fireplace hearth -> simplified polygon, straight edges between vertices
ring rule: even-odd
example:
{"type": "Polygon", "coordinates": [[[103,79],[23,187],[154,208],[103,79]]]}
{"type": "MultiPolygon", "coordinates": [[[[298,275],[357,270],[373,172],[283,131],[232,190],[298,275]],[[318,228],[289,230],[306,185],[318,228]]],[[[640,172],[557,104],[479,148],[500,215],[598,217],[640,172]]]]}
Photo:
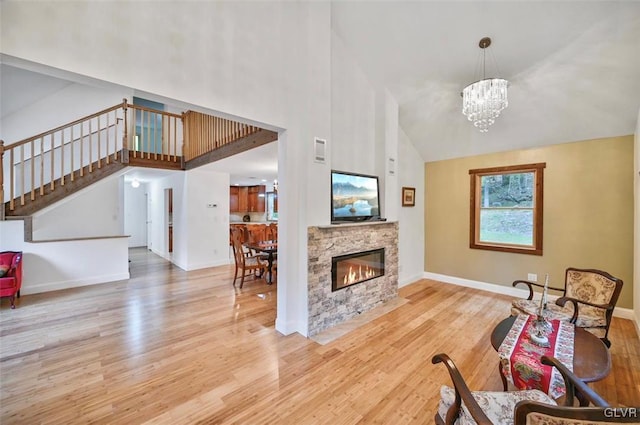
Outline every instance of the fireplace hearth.
{"type": "Polygon", "coordinates": [[[358,284],[384,275],[385,265],[385,252],[384,248],[365,251],[332,257],[332,291],[336,291],[352,285],[358,284]]]}

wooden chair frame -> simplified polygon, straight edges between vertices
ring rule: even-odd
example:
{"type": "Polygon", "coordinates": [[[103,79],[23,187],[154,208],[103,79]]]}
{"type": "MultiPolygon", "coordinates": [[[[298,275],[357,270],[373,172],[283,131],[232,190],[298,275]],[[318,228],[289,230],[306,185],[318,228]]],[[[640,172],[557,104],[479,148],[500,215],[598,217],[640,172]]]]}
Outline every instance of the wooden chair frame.
{"type": "Polygon", "coordinates": [[[245,277],[253,274],[256,278],[263,278],[267,269],[267,264],[257,255],[248,255],[243,249],[243,239],[242,230],[238,229],[231,229],[231,238],[234,255],[235,265],[235,270],[233,284],[235,287],[235,283],[238,277],[238,272],[241,271],[241,276],[240,288],[243,287],[245,277]]]}
{"type": "MultiPolygon", "coordinates": [[[[610,417],[606,417],[605,409],[613,410],[605,400],[578,378],[558,360],[552,357],[543,356],[541,360],[543,364],[556,367],[565,379],[566,393],[564,406],[555,406],[533,401],[521,401],[516,404],[514,411],[514,425],[525,425],[528,412],[539,412],[550,416],[575,419],[605,418],[606,421],[611,421],[610,417]],[[577,391],[596,407],[572,407],[577,391]]],[[[443,363],[447,368],[455,389],[455,398],[454,402],[446,413],[446,418],[442,418],[437,412],[434,418],[437,425],[449,425],[454,424],[460,413],[463,402],[471,415],[478,425],[494,425],[486,415],[476,401],[457,367],[447,354],[439,353],[432,358],[432,364],[443,363]]],[[[638,418],[633,418],[625,422],[632,422],[638,418]]]]}
{"type": "MultiPolygon", "coordinates": [[[[564,307],[567,302],[571,302],[574,307],[574,312],[570,322],[575,324],[579,314],[579,304],[582,304],[606,310],[605,317],[606,317],[605,336],[601,339],[608,348],[612,344],[608,338],[608,334],[613,312],[622,288],[623,281],[615,277],[604,271],[593,269],[581,269],[570,267],[565,271],[565,283],[563,288],[551,287],[550,285],[547,289],[562,292],[562,296],[555,301],[558,306],[564,307]],[[610,280],[615,282],[615,288],[610,301],[608,304],[596,304],[589,302],[566,296],[567,288],[567,282],[569,273],[573,271],[598,274],[610,280]]],[[[527,300],[532,300],[534,294],[533,287],[544,288],[544,285],[526,280],[517,280],[511,285],[515,287],[519,284],[523,284],[527,285],[529,292],[527,300]]]]}

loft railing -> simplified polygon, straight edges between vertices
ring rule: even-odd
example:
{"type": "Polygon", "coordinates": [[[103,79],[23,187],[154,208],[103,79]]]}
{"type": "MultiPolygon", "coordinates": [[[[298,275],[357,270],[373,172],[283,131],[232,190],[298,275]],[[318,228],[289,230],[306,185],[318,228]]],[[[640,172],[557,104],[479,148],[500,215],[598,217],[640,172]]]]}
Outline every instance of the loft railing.
{"type": "Polygon", "coordinates": [[[122,103],[48,131],[0,148],[2,159],[0,163],[0,199],[9,203],[9,211],[15,210],[16,206],[24,206],[27,201],[34,201],[38,195],[43,195],[116,162],[125,164],[129,162],[129,154],[133,157],[176,162],[180,161],[183,144],[182,116],[162,111],[157,111],[137,105],[130,105],[125,98],[122,103]]]}
{"type": "Polygon", "coordinates": [[[128,142],[126,147],[131,153],[131,157],[137,158],[179,162],[182,154],[184,135],[182,115],[152,109],[138,105],[132,104],[127,105],[125,100],[124,108],[130,112],[125,115],[127,122],[127,133],[124,138],[128,142]]]}
{"type": "MultiPolygon", "coordinates": [[[[8,201],[8,210],[13,211],[27,202],[94,172],[115,162],[126,164],[132,159],[146,160],[143,165],[138,160],[135,165],[154,166],[147,161],[182,163],[190,160],[260,131],[257,127],[192,111],[179,114],[160,111],[137,105],[129,104],[125,98],[122,103],[35,136],[7,145],[0,141],[0,198],[4,203],[8,201]]],[[[0,219],[4,218],[4,208],[0,208],[0,219]]]]}
{"type": "Polygon", "coordinates": [[[185,140],[189,140],[189,144],[185,144],[184,154],[185,162],[219,148],[241,138],[248,136],[261,130],[257,127],[218,117],[208,115],[193,111],[187,111],[183,115],[185,130],[185,140]]]}

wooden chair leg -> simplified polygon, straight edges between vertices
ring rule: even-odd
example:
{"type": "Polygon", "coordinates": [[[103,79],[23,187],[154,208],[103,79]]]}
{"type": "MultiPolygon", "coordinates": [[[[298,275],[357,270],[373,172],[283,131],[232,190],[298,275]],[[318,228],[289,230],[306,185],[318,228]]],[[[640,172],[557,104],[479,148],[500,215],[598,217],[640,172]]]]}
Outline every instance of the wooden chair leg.
{"type": "Polygon", "coordinates": [[[15,296],[13,295],[10,296],[11,309],[15,309],[15,305],[14,302],[15,296]]]}

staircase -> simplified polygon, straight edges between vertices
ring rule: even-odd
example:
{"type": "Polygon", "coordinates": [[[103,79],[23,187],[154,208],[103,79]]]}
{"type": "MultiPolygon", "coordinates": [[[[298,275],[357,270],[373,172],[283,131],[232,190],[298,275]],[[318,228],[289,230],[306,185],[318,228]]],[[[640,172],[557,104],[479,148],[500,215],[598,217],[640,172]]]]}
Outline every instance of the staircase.
{"type": "Polygon", "coordinates": [[[4,202],[4,208],[0,208],[0,219],[11,217],[28,216],[128,166],[146,167],[179,170],[189,169],[277,140],[277,133],[257,127],[192,111],[188,111],[180,115],[129,104],[125,98],[122,103],[48,131],[6,146],[0,140],[0,197],[4,202]]]}

